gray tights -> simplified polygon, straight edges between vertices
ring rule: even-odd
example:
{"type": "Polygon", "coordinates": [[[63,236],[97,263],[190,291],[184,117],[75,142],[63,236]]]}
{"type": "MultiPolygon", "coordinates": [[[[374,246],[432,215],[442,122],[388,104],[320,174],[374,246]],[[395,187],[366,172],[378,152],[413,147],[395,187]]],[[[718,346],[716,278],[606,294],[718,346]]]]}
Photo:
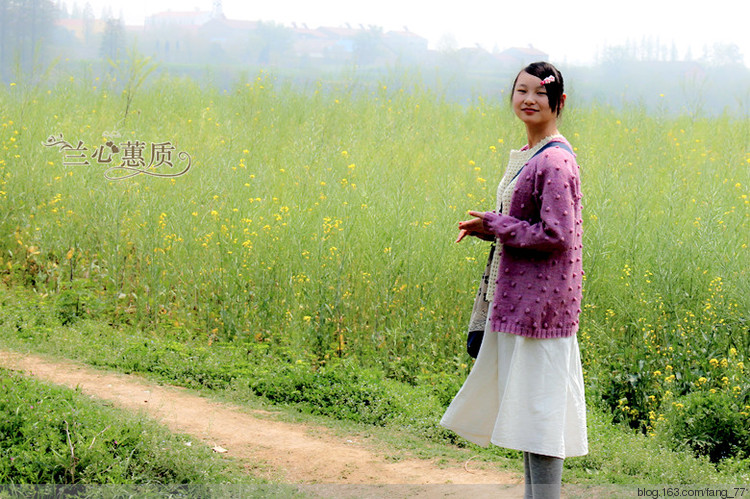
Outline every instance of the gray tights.
{"type": "Polygon", "coordinates": [[[561,491],[561,483],[563,464],[563,459],[525,452],[524,451],[525,489],[524,499],[559,499],[561,491]]]}

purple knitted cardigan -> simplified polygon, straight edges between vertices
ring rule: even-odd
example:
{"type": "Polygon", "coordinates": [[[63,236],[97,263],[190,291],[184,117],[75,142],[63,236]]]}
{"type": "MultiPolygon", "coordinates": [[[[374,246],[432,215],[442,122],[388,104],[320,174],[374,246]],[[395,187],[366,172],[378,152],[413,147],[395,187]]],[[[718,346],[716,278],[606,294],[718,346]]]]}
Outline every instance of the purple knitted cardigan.
{"type": "Polygon", "coordinates": [[[490,318],[493,331],[505,332],[533,338],[552,338],[573,336],[578,330],[582,293],[582,228],[579,168],[574,155],[559,147],[552,146],[530,160],[519,175],[507,215],[491,212],[485,212],[484,227],[495,234],[502,245],[496,257],[500,257],[497,283],[490,318]]]}

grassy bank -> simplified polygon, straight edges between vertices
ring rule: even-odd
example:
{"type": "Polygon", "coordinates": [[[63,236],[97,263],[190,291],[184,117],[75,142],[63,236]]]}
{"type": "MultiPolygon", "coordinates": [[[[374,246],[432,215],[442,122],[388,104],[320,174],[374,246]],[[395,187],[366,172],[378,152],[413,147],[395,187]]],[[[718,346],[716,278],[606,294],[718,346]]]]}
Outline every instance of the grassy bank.
{"type": "MultiPolygon", "coordinates": [[[[191,340],[176,342],[155,330],[145,332],[132,328],[114,328],[102,322],[84,321],[74,326],[61,324],[54,314],[54,305],[50,300],[0,289],[0,344],[6,348],[74,359],[96,367],[124,372],[137,372],[159,381],[201,390],[211,396],[252,407],[288,408],[286,418],[323,424],[345,432],[367,434],[393,450],[395,459],[409,455],[434,458],[476,459],[499,463],[518,472],[522,469],[519,453],[493,447],[483,449],[468,443],[439,427],[438,421],[455,389],[448,381],[426,380],[416,386],[387,379],[381,371],[366,370],[344,361],[313,371],[300,358],[280,356],[268,350],[252,351],[252,343],[243,345],[238,342],[216,343],[209,347],[191,340]]],[[[611,417],[594,404],[589,411],[590,453],[587,457],[566,460],[565,483],[594,484],[728,484],[747,483],[750,478],[750,462],[727,459],[717,465],[704,458],[696,458],[688,451],[671,451],[663,440],[644,435],[625,426],[611,424],[611,417]]]]}
{"type": "Polygon", "coordinates": [[[4,369],[0,369],[0,410],[3,416],[0,426],[0,484],[74,484],[79,485],[102,484],[262,484],[262,480],[255,480],[240,471],[238,466],[217,456],[208,447],[183,436],[174,434],[148,419],[96,402],[76,391],[52,386],[4,369]]]}

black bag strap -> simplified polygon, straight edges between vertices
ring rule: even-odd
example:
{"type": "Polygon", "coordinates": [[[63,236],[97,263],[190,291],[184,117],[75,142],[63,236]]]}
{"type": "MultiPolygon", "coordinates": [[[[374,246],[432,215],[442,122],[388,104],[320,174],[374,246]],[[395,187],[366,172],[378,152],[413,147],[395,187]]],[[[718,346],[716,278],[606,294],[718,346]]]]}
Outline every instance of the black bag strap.
{"type": "MultiPolygon", "coordinates": [[[[574,155],[574,153],[568,145],[563,142],[559,141],[550,141],[537,151],[529,160],[529,161],[547,149],[554,146],[560,147],[574,155]]],[[[518,177],[528,163],[528,161],[515,175],[511,181],[512,182],[517,177],[518,177]]]]}
{"type": "MultiPolygon", "coordinates": [[[[535,157],[547,149],[554,146],[560,147],[574,155],[574,153],[568,145],[563,142],[559,141],[550,141],[542,147],[536,152],[534,154],[514,176],[511,180],[509,184],[513,182],[521,173],[527,164],[535,157]]],[[[502,204],[499,209],[502,210],[502,204]]]]}

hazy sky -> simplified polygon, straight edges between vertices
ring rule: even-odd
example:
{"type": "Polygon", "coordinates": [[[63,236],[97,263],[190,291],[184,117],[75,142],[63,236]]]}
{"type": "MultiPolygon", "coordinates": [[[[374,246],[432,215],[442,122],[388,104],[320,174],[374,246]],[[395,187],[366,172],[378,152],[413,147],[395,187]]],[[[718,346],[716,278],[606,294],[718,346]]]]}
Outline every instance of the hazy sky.
{"type": "MultiPolygon", "coordinates": [[[[445,2],[418,0],[267,0],[263,1],[223,0],[223,10],[229,19],[273,21],[287,25],[305,23],[310,27],[343,25],[348,22],[354,27],[360,24],[381,26],[385,31],[407,28],[428,39],[431,47],[435,49],[445,35],[453,36],[460,48],[478,44],[487,49],[532,45],[548,53],[553,62],[592,62],[604,45],[622,45],[629,41],[639,42],[645,37],[652,37],[670,48],[674,40],[681,58],[690,45],[694,59],[702,55],[704,46],[716,43],[733,43],[739,46],[747,64],[750,63],[750,31],[747,27],[747,13],[738,0],[687,1],[665,0],[630,0],[615,2],[585,0],[545,1],[456,0],[445,2]]],[[[208,0],[89,0],[98,18],[104,5],[109,4],[115,16],[122,12],[128,24],[141,24],[145,16],[161,11],[210,10],[213,2],[208,0]]],[[[87,0],[76,0],[80,7],[87,0]]],[[[73,0],[65,0],[70,8],[73,0]]]]}

